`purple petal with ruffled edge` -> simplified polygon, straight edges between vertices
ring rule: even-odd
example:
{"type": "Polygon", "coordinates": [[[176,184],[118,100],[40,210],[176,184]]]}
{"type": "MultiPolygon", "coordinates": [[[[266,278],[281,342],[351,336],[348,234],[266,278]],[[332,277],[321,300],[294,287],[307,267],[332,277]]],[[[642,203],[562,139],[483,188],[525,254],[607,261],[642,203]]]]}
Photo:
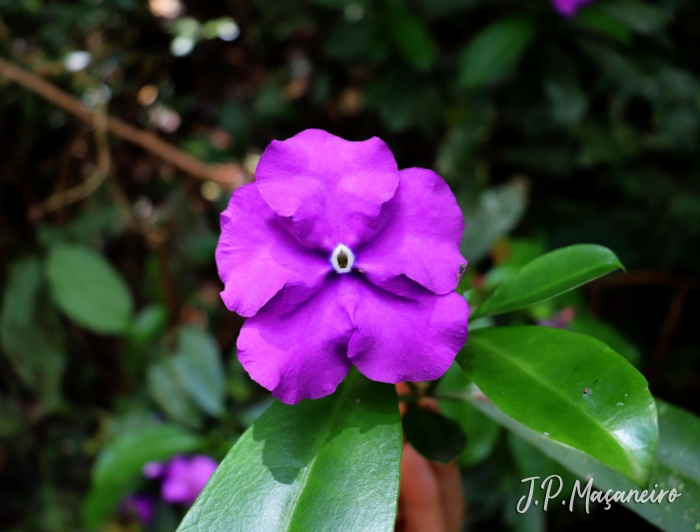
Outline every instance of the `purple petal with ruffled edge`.
{"type": "Polygon", "coordinates": [[[398,168],[392,153],[384,142],[375,137],[363,142],[350,142],[318,129],[308,129],[285,141],[273,141],[263,153],[256,170],[256,180],[262,197],[277,214],[285,218],[284,225],[302,243],[329,253],[340,243],[352,248],[369,240],[376,232],[383,204],[393,197],[399,182],[398,168]]]}
{"type": "Polygon", "coordinates": [[[253,317],[247,319],[240,333],[237,345],[239,361],[254,380],[269,390],[284,403],[293,404],[305,398],[315,399],[331,394],[349,371],[350,363],[347,357],[347,344],[353,332],[353,325],[348,311],[357,305],[357,294],[348,289],[347,276],[332,276],[318,293],[293,313],[285,312],[281,295],[274,298],[253,317]]]}
{"type": "Polygon", "coordinates": [[[351,361],[362,374],[375,381],[394,383],[405,381],[424,381],[439,378],[446,372],[467,340],[467,323],[469,311],[466,300],[455,292],[444,295],[435,295],[416,285],[413,300],[404,299],[364,283],[361,287],[361,299],[353,315],[353,323],[356,329],[349,344],[348,352],[351,361]]]}
{"type": "Polygon", "coordinates": [[[370,281],[396,294],[411,297],[412,283],[406,281],[406,276],[436,294],[445,294],[455,289],[467,263],[459,251],[464,225],[463,217],[455,198],[445,181],[435,172],[419,168],[411,168],[400,171],[400,183],[394,198],[387,203],[381,218],[385,224],[377,236],[368,244],[357,252],[355,267],[365,272],[370,281]]]}
{"type": "Polygon", "coordinates": [[[222,232],[216,251],[216,260],[219,274],[225,286],[221,295],[228,309],[244,316],[252,316],[285,286],[290,305],[296,301],[304,301],[320,287],[324,277],[332,268],[326,257],[303,246],[280,225],[280,217],[273,212],[261,196],[256,183],[251,183],[235,191],[226,210],[221,215],[222,232]]]}
{"type": "Polygon", "coordinates": [[[581,6],[590,3],[594,0],[552,0],[552,3],[555,8],[560,14],[569,18],[574,17],[581,6]]]}

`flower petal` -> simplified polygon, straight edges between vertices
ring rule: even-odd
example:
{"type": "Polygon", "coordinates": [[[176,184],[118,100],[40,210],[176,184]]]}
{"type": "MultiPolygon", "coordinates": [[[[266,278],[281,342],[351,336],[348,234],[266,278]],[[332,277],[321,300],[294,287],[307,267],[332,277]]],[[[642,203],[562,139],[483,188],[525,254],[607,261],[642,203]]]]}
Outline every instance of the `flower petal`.
{"type": "Polygon", "coordinates": [[[431,380],[438,378],[444,374],[453,362],[457,353],[465,344],[467,337],[468,305],[464,298],[455,292],[444,295],[436,295],[416,286],[414,291],[415,299],[408,300],[384,291],[367,283],[363,283],[361,297],[353,315],[353,323],[356,330],[350,341],[348,351],[349,358],[359,371],[372,380],[390,383],[431,380]]]}
{"type": "Polygon", "coordinates": [[[398,168],[392,153],[384,142],[375,137],[363,142],[350,142],[318,129],[308,129],[285,141],[273,141],[263,153],[256,170],[256,180],[263,198],[278,215],[285,217],[284,224],[302,243],[329,253],[340,243],[352,248],[369,240],[376,232],[383,204],[393,197],[399,182],[398,168]]]}
{"type": "Polygon", "coordinates": [[[411,297],[411,283],[406,281],[405,276],[437,294],[445,294],[455,289],[467,263],[459,251],[464,225],[463,216],[449,187],[439,175],[427,169],[411,168],[400,171],[400,183],[394,198],[386,204],[381,218],[385,225],[373,240],[357,252],[355,267],[365,272],[369,280],[380,287],[402,296],[411,297]]]}
{"type": "Polygon", "coordinates": [[[222,231],[216,251],[216,260],[220,277],[226,286],[221,294],[228,309],[246,317],[253,315],[284,287],[289,304],[305,300],[319,288],[326,274],[332,270],[332,266],[325,256],[304,247],[280,225],[280,217],[273,212],[260,195],[257,183],[251,183],[235,191],[226,210],[221,215],[222,231]]]}
{"type": "Polygon", "coordinates": [[[319,292],[294,312],[286,312],[281,294],[274,298],[253,317],[247,319],[238,338],[238,355],[240,362],[254,380],[269,390],[284,403],[293,404],[305,398],[315,399],[331,394],[349,371],[350,363],[347,357],[347,346],[354,329],[347,308],[353,308],[357,297],[348,287],[348,279],[346,275],[330,277],[319,292]]]}

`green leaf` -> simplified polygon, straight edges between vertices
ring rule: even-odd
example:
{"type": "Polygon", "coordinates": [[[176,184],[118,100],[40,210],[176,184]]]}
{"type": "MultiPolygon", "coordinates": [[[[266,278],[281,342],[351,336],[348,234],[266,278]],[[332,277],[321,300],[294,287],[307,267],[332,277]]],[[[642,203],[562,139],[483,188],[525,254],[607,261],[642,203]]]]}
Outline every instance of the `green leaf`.
{"type": "Polygon", "coordinates": [[[47,275],[55,303],[66,315],[77,323],[98,333],[117,334],[125,332],[129,326],[133,305],[133,301],[128,286],[119,274],[102,256],[87,248],[73,245],[60,245],[51,249],[47,262],[47,275]]]}
{"type": "MultiPolygon", "coordinates": [[[[700,521],[697,515],[697,502],[700,498],[700,448],[697,444],[700,439],[700,418],[656,398],[659,429],[659,445],[646,489],[667,490],[674,488],[683,494],[671,504],[666,497],[661,504],[628,502],[623,505],[663,530],[673,532],[692,530],[700,521]]],[[[581,488],[592,477],[596,489],[628,492],[639,488],[624,476],[604,464],[577,450],[552,440],[510,418],[484,397],[474,385],[464,397],[470,404],[492,419],[530,443],[552,459],[563,465],[581,479],[581,488]]]]}
{"type": "Polygon", "coordinates": [[[569,330],[592,337],[606,344],[629,361],[634,366],[638,368],[641,366],[641,356],[638,348],[623,336],[622,334],[609,324],[586,315],[577,315],[575,319],[569,323],[569,330]]]}
{"type": "Polygon", "coordinates": [[[58,316],[52,306],[46,304],[41,297],[41,289],[44,281],[41,263],[37,258],[27,258],[14,263],[10,268],[7,287],[3,296],[2,311],[0,315],[0,343],[13,368],[25,385],[42,395],[48,406],[53,406],[60,402],[60,386],[65,366],[64,335],[58,316]]]}
{"type": "Polygon", "coordinates": [[[460,82],[467,87],[476,87],[486,85],[497,81],[516,64],[536,35],[536,26],[532,20],[520,18],[497,21],[480,32],[467,47],[462,54],[460,66],[460,82]]]}
{"type": "Polygon", "coordinates": [[[95,527],[107,519],[123,496],[128,494],[132,482],[141,478],[143,467],[147,462],[165,460],[176,454],[194,451],[201,443],[197,436],[177,426],[170,424],[161,424],[125,433],[104,448],[99,454],[92,473],[93,485],[83,507],[83,517],[87,527],[95,527]]]}
{"type": "Polygon", "coordinates": [[[457,457],[464,451],[467,441],[465,434],[457,423],[438,413],[411,406],[402,419],[403,430],[407,440],[421,455],[430,460],[441,463],[446,464],[457,457]]]}
{"type": "Polygon", "coordinates": [[[432,66],[437,53],[437,48],[425,24],[420,18],[416,17],[404,8],[397,6],[390,12],[387,23],[389,32],[400,54],[404,60],[420,71],[428,71],[432,66]]]}
{"type": "Polygon", "coordinates": [[[591,5],[582,10],[576,17],[576,23],[586,28],[606,35],[626,45],[632,45],[634,40],[633,35],[627,25],[622,23],[618,18],[613,16],[606,10],[604,6],[596,5],[591,5]]]}
{"type": "Polygon", "coordinates": [[[173,420],[193,428],[200,428],[203,420],[200,412],[190,398],[179,377],[179,373],[172,357],[156,364],[152,364],[148,369],[146,376],[146,384],[149,395],[158,406],[173,420]]]}
{"type": "Polygon", "coordinates": [[[368,380],[354,370],[333,395],[317,400],[306,400],[293,406],[275,402],[241,437],[218,468],[178,528],[179,532],[267,531],[354,530],[393,531],[397,507],[402,437],[396,394],[393,386],[368,380]]]}
{"type": "MultiPolygon", "coordinates": [[[[467,437],[467,444],[464,450],[459,456],[457,460],[461,466],[469,466],[477,464],[489,456],[494,447],[501,429],[497,424],[474,408],[471,404],[465,401],[445,400],[440,400],[439,395],[445,393],[464,392],[470,386],[471,382],[456,362],[441,379],[437,389],[440,408],[443,414],[458,423],[467,437]]],[[[470,323],[470,332],[474,330],[470,323]]]]}
{"type": "Polygon", "coordinates": [[[164,329],[167,323],[167,311],[164,305],[158,303],[149,305],[139,312],[133,321],[128,331],[129,338],[135,345],[143,345],[157,337],[164,329]]]}
{"type": "Polygon", "coordinates": [[[173,363],[180,381],[196,404],[204,411],[213,416],[219,416],[223,414],[224,408],[225,386],[225,371],[222,364],[218,345],[213,337],[206,331],[190,327],[181,327],[178,332],[179,344],[177,353],[173,359],[173,363]]]}
{"type": "Polygon", "coordinates": [[[647,482],[658,441],[656,409],[645,379],[631,364],[603,343],[589,337],[549,327],[518,326],[482,329],[471,334],[465,348],[458,356],[458,361],[469,377],[487,397],[508,415],[550,438],[586,452],[641,485],[647,482]]]}
{"type": "Polygon", "coordinates": [[[618,20],[633,30],[643,34],[651,34],[661,32],[668,24],[671,20],[671,16],[664,10],[653,6],[648,3],[635,0],[619,0],[612,2],[602,3],[601,8],[618,20]]]}
{"type": "Polygon", "coordinates": [[[523,179],[515,179],[502,185],[484,190],[479,196],[477,202],[473,202],[463,196],[459,197],[458,201],[466,222],[460,249],[462,253],[470,262],[474,263],[486,255],[495,241],[512,230],[520,221],[526,209],[528,198],[528,183],[523,179]]]}
{"type": "Polygon", "coordinates": [[[568,291],[618,269],[624,268],[614,253],[605,247],[591,244],[581,244],[558,249],[541,256],[527,264],[515,275],[505,280],[485,302],[472,314],[471,318],[500,314],[526,307],[551,298],[568,291]]]}

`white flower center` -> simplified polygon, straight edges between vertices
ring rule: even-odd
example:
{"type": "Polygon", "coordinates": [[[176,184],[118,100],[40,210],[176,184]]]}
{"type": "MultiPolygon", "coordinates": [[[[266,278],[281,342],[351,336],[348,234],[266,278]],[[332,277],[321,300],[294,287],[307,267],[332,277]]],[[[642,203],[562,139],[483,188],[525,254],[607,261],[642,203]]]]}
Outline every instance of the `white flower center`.
{"type": "Polygon", "coordinates": [[[337,273],[347,273],[351,271],[355,258],[354,254],[348,247],[343,244],[339,244],[332,253],[331,260],[333,267],[337,273]]]}

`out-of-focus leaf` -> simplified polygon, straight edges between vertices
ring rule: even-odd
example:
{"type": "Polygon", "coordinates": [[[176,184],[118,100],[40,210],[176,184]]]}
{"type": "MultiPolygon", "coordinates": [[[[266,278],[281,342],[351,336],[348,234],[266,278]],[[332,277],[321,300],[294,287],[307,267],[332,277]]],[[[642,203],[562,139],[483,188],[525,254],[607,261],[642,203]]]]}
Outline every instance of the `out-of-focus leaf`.
{"type": "Polygon", "coordinates": [[[553,50],[548,54],[547,67],[547,73],[544,83],[544,89],[551,103],[552,117],[555,122],[563,126],[570,127],[579,124],[585,115],[588,108],[588,97],[579,84],[575,61],[567,54],[559,50],[553,50]]]}
{"type": "Polygon", "coordinates": [[[467,439],[459,424],[439,413],[410,406],[402,421],[403,428],[406,438],[413,448],[426,458],[433,461],[445,464],[462,454],[467,443],[467,439]]]}
{"type": "Polygon", "coordinates": [[[369,86],[366,93],[366,104],[368,108],[376,110],[390,131],[401,132],[413,128],[429,131],[440,118],[442,110],[441,98],[439,92],[434,85],[421,78],[416,79],[415,75],[409,75],[405,72],[397,71],[382,76],[369,86]]]}
{"type": "Polygon", "coordinates": [[[576,477],[559,463],[553,460],[529,442],[521,438],[514,432],[509,432],[507,440],[510,451],[515,460],[523,478],[539,476],[542,480],[551,475],[557,475],[562,478],[562,491],[559,496],[565,497],[570,493],[575,483],[576,477]]]}
{"type": "Polygon", "coordinates": [[[151,304],[140,311],[133,321],[128,331],[128,335],[131,340],[137,344],[144,344],[156,338],[158,334],[162,332],[167,322],[167,311],[164,305],[160,304],[151,304]]]}
{"type": "Polygon", "coordinates": [[[180,381],[191,397],[203,411],[213,416],[220,416],[223,412],[223,407],[225,392],[225,375],[218,346],[215,340],[207,331],[186,326],[179,329],[178,334],[179,343],[177,352],[172,361],[180,381]]]}
{"type": "Polygon", "coordinates": [[[128,494],[130,486],[141,478],[143,466],[148,462],[165,460],[176,454],[194,451],[201,443],[197,436],[177,426],[169,424],[155,424],[155,425],[122,434],[100,452],[92,472],[92,487],[83,505],[83,517],[87,527],[96,527],[108,517],[122,497],[128,494]]]}
{"type": "Polygon", "coordinates": [[[629,45],[633,44],[633,35],[628,26],[609,13],[605,5],[595,4],[582,9],[576,18],[576,23],[584,27],[608,36],[624,44],[629,45]]]}
{"type": "MultiPolygon", "coordinates": [[[[444,415],[452,419],[458,423],[467,437],[466,447],[458,458],[458,462],[465,467],[477,464],[489,456],[498,438],[500,430],[498,425],[473,407],[469,402],[439,399],[440,408],[444,415]]],[[[446,393],[465,392],[468,388],[471,382],[456,362],[442,378],[437,389],[438,393],[446,393]]],[[[476,329],[470,324],[470,333],[476,329]]]]}
{"type": "Polygon", "coordinates": [[[427,71],[432,67],[437,53],[437,48],[424,22],[399,5],[389,12],[386,22],[391,36],[402,58],[419,71],[427,71]]]}
{"type": "Polygon", "coordinates": [[[498,21],[485,28],[475,37],[463,52],[460,63],[460,82],[468,87],[476,87],[489,84],[497,81],[516,64],[536,35],[536,25],[532,20],[521,18],[498,21]]]}
{"type": "Polygon", "coordinates": [[[202,415],[191,399],[179,378],[179,373],[171,357],[148,368],[146,382],[148,393],[158,406],[172,419],[190,427],[199,428],[202,423],[202,415]]]}
{"type": "Polygon", "coordinates": [[[125,332],[128,328],[133,307],[132,296],[126,283],[115,269],[100,255],[85,247],[72,245],[60,245],[51,249],[46,265],[48,278],[53,298],[56,304],[66,315],[79,324],[99,333],[118,334],[125,332]]]}
{"type": "Polygon", "coordinates": [[[482,329],[471,333],[466,346],[458,355],[457,360],[469,377],[496,405],[513,418],[555,440],[583,451],[613,468],[639,485],[644,485],[648,480],[658,441],[658,431],[656,409],[645,379],[631,364],[604,344],[590,337],[550,327],[519,326],[482,329]]]}
{"type": "Polygon", "coordinates": [[[588,42],[582,42],[582,47],[584,51],[599,67],[605,74],[617,84],[621,93],[627,95],[639,95],[652,99],[656,96],[658,89],[656,80],[640,69],[638,65],[631,59],[610,47],[598,43],[588,42]]]}
{"type": "Polygon", "coordinates": [[[555,250],[539,257],[527,264],[516,274],[502,282],[491,296],[473,312],[472,317],[500,314],[529,306],[556,296],[582,285],[615,270],[624,268],[613,252],[606,247],[590,244],[580,244],[555,250]]]}
{"type": "Polygon", "coordinates": [[[443,178],[453,183],[460,183],[461,187],[468,189],[467,193],[473,193],[476,189],[476,180],[472,176],[476,175],[476,166],[475,153],[479,146],[488,139],[497,117],[496,108],[487,101],[474,101],[466,111],[459,110],[455,112],[466,115],[460,117],[459,123],[450,128],[444,140],[439,147],[435,165],[437,170],[443,178]]]}
{"type": "Polygon", "coordinates": [[[643,2],[636,0],[616,0],[609,2],[605,2],[601,4],[601,9],[604,10],[612,16],[633,30],[643,34],[651,34],[660,32],[667,26],[671,19],[671,17],[665,10],[651,5],[647,2],[643,2]]]}
{"type": "Polygon", "coordinates": [[[252,380],[241,364],[238,359],[237,354],[234,349],[234,353],[229,357],[228,370],[227,389],[230,395],[237,401],[244,401],[248,399],[252,392],[252,380]]]}
{"type": "Polygon", "coordinates": [[[16,437],[18,433],[22,431],[26,424],[19,406],[15,401],[0,396],[0,439],[8,439],[16,437]]]}
{"type": "Polygon", "coordinates": [[[240,438],[220,465],[178,528],[180,532],[202,532],[319,530],[362,530],[393,531],[397,506],[402,438],[396,393],[393,386],[370,381],[354,370],[331,396],[290,406],[276,401],[240,438]]]}
{"type": "Polygon", "coordinates": [[[484,257],[496,240],[514,228],[520,220],[525,211],[527,203],[527,182],[521,179],[516,179],[507,184],[492,188],[482,192],[476,204],[471,203],[463,198],[459,198],[465,221],[465,229],[460,249],[463,255],[473,264],[484,257]]]}
{"type": "Polygon", "coordinates": [[[42,301],[40,291],[44,281],[41,263],[38,259],[31,257],[19,261],[11,266],[3,298],[0,319],[0,345],[19,376],[26,385],[43,396],[48,406],[52,406],[60,402],[60,387],[65,365],[64,334],[57,315],[47,301],[42,301]]]}
{"type": "MultiPolygon", "coordinates": [[[[665,531],[680,532],[694,528],[697,523],[697,502],[700,498],[700,449],[697,444],[700,434],[700,419],[681,409],[657,399],[659,434],[659,443],[649,480],[645,487],[650,491],[655,488],[658,495],[660,489],[667,491],[675,489],[682,495],[669,504],[667,496],[660,504],[629,502],[623,505],[665,531]]],[[[530,443],[575,474],[581,481],[581,489],[591,477],[595,487],[605,492],[610,490],[628,493],[634,490],[639,494],[641,490],[623,475],[581,451],[554,441],[507,416],[485,397],[473,384],[470,393],[463,395],[473,406],[492,419],[530,443]]]]}

